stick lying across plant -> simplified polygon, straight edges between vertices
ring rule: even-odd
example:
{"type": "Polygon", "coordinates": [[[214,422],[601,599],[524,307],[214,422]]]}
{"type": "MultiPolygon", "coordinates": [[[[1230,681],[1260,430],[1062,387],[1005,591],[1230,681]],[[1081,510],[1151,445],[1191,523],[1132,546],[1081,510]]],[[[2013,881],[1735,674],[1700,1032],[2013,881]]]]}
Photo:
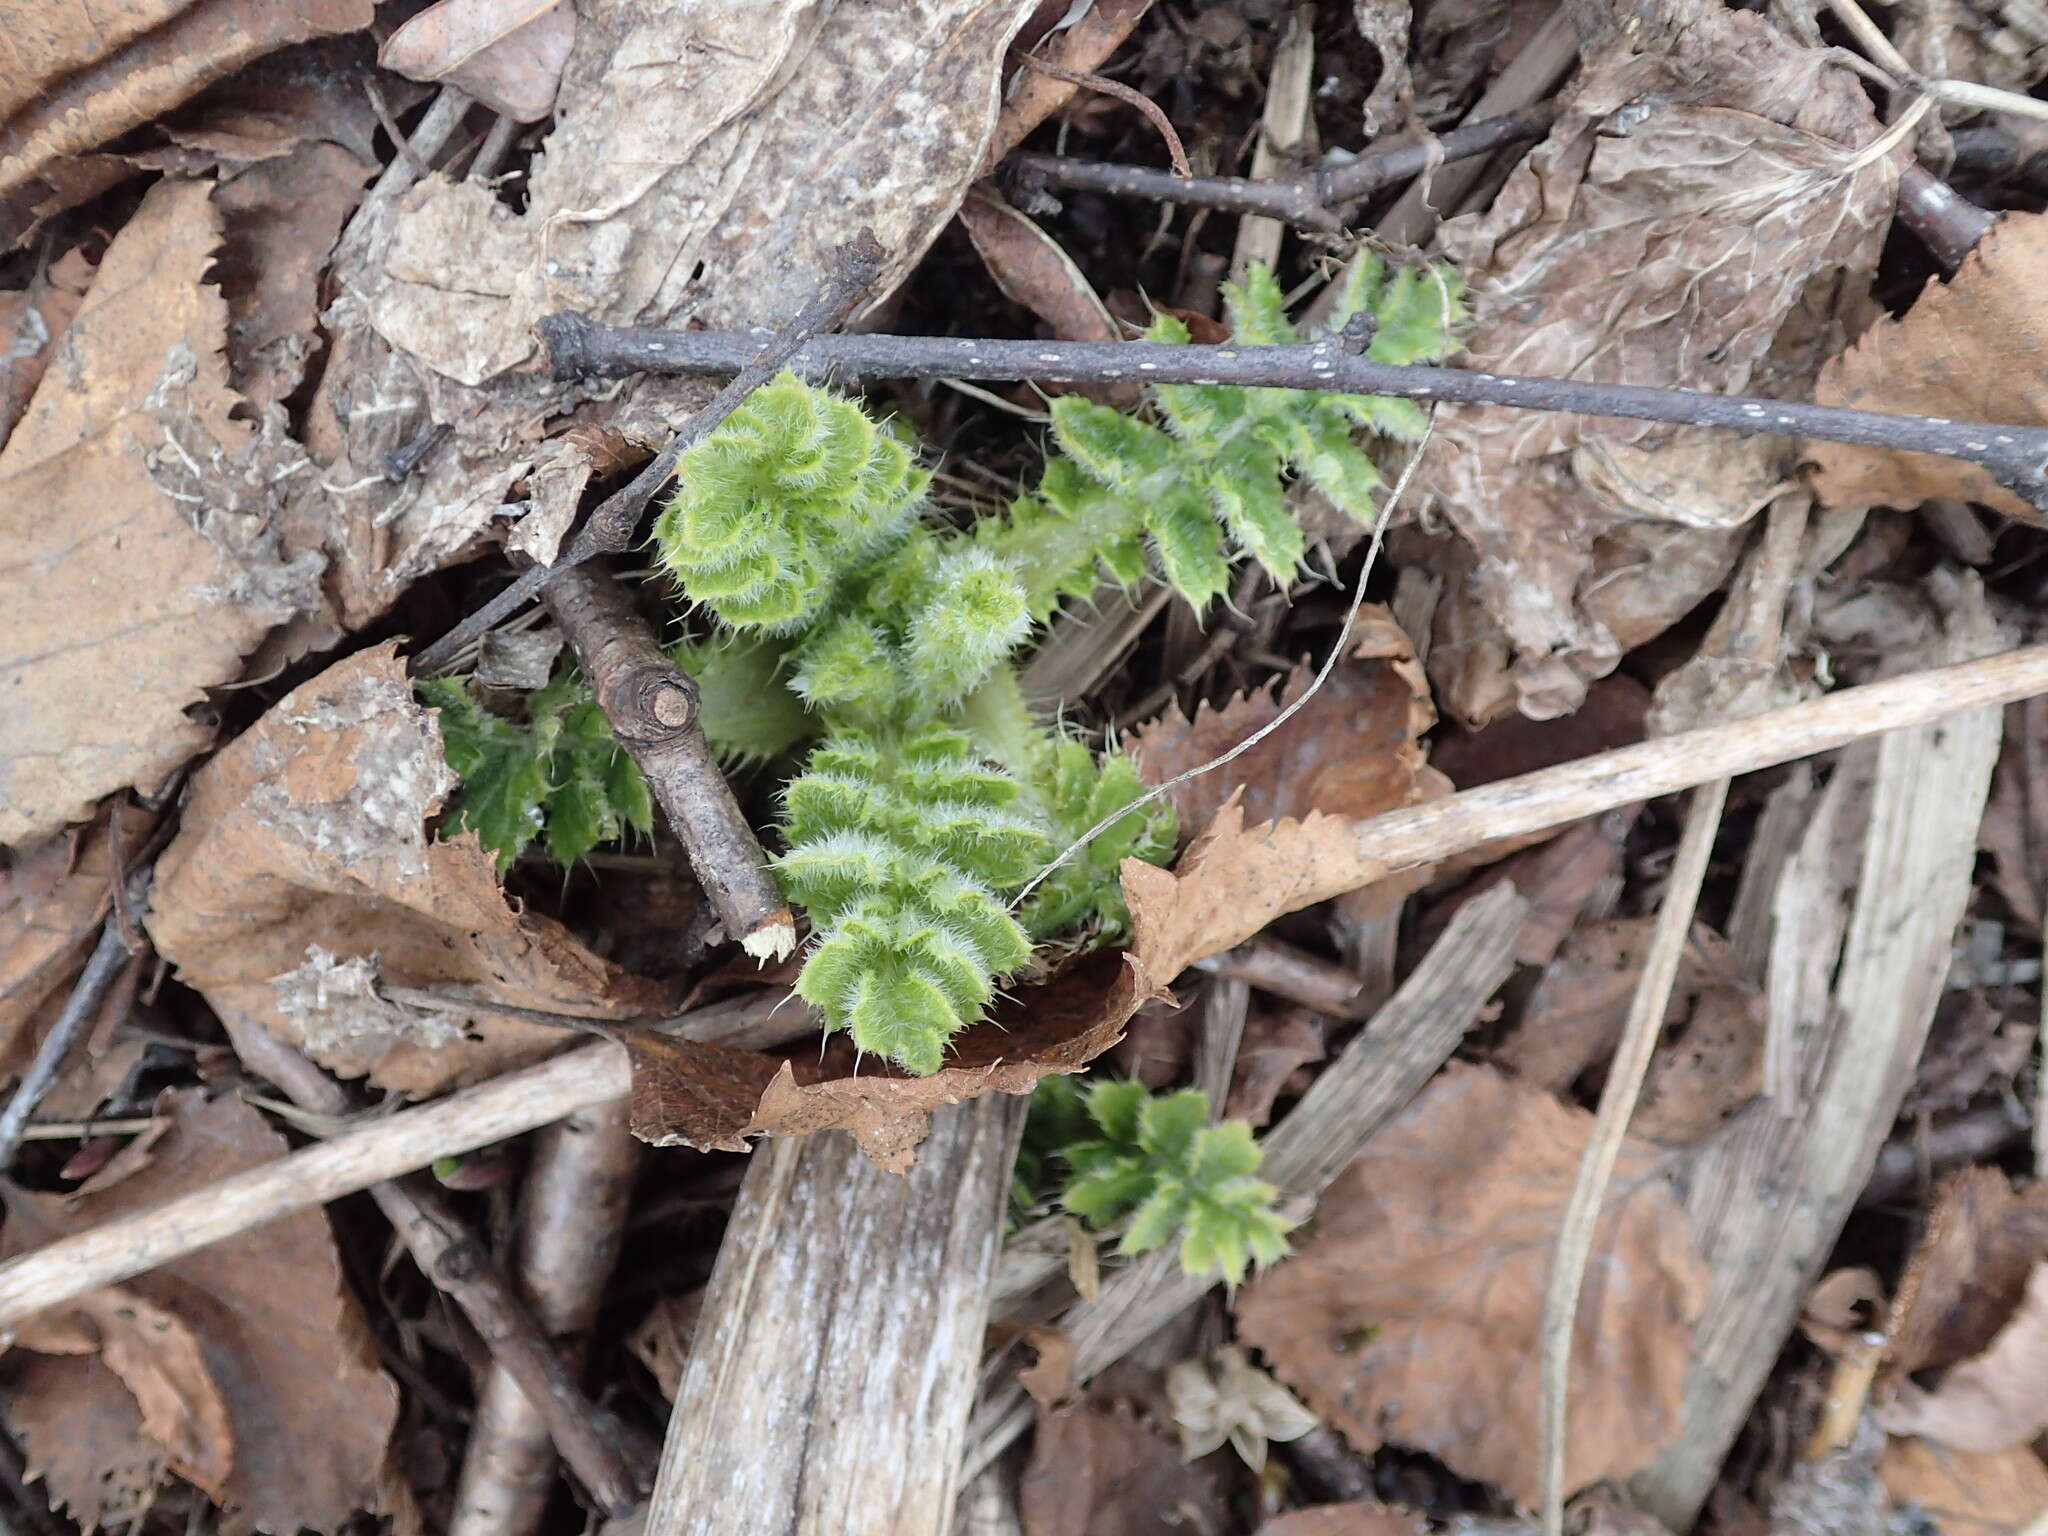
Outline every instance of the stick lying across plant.
{"type": "MultiPolygon", "coordinates": [[[[1244,910],[1240,933],[1219,938],[1219,949],[1251,937],[1282,911],[1298,909],[1403,870],[1722,778],[1767,768],[1898,729],[2048,693],[2048,646],[2032,646],[1979,660],[1888,679],[1721,726],[1681,733],[1498,782],[1352,824],[1347,859],[1328,861],[1286,893],[1289,905],[1244,910]]],[[[631,1092],[631,1072],[623,1049],[607,1041],[580,1049],[242,1173],[165,1204],[69,1237],[0,1264],[0,1329],[99,1286],[111,1284],[308,1205],[326,1202],[453,1155],[513,1136],[631,1092]]],[[[690,1016],[684,1016],[676,1032],[692,1036],[690,1016]]]]}
{"type": "MultiPolygon", "coordinates": [[[[1342,337],[1277,346],[1203,346],[1138,342],[1079,343],[880,335],[813,336],[790,361],[796,371],[846,384],[888,378],[1105,383],[1125,380],[1332,392],[1626,418],[1763,435],[1795,436],[1940,455],[1975,463],[2048,514],[2048,429],[1846,409],[1799,402],[1567,379],[1503,375],[1448,367],[1375,363],[1356,353],[1342,337]]],[[[540,321],[554,376],[564,379],[636,373],[723,374],[737,370],[760,350],[756,333],[607,327],[570,312],[540,321]]]]}

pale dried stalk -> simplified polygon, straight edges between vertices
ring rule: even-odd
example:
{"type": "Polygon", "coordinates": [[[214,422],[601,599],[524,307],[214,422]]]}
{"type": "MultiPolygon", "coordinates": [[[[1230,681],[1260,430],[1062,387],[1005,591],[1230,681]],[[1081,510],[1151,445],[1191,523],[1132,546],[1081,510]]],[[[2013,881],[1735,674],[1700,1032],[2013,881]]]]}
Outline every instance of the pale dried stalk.
{"type": "MultiPolygon", "coordinates": [[[[628,1101],[618,1100],[565,1117],[539,1133],[522,1201],[517,1252],[517,1281],[538,1323],[573,1368],[581,1361],[584,1342],[618,1255],[642,1145],[631,1134],[628,1101]]],[[[558,1475],[555,1445],[545,1419],[504,1366],[494,1365],[481,1387],[449,1528],[450,1536],[521,1536],[537,1528],[558,1475]]]]}
{"type": "Polygon", "coordinates": [[[1675,983],[1729,790],[1729,779],[1718,779],[1697,789],[1690,804],[1681,840],[1621,1038],[1604,1087],[1589,1140],[1563,1213],[1548,1278],[1541,1329],[1539,1418],[1542,1528],[1544,1536],[1563,1536],[1570,1363],[1583,1280],[1602,1206],[1651,1062],[1675,983]]]}
{"type": "MultiPolygon", "coordinates": [[[[1387,1004],[1324,1072],[1265,1142],[1261,1175],[1277,1185],[1296,1207],[1308,1208],[1384,1122],[1400,1110],[1440,1068],[1514,966],[1514,946],[1528,903],[1506,882],[1463,905],[1436,943],[1387,1004]]],[[[1060,1323],[1075,1345],[1073,1380],[1080,1383],[1110,1365],[1206,1293],[1217,1281],[1183,1274],[1170,1246],[1145,1256],[1104,1284],[1097,1300],[1073,1306],[1060,1323]]],[[[976,1475],[1031,1425],[1032,1407],[1012,1375],[984,1393],[968,1437],[966,1478],[976,1475]]]]}
{"type": "MultiPolygon", "coordinates": [[[[1511,836],[1542,831],[1626,805],[1833,749],[1858,740],[2048,693],[2048,646],[2035,646],[1846,690],[1724,726],[1685,732],[1514,778],[1356,823],[1352,836],[1361,858],[1344,883],[1302,895],[1305,904],[1511,836]]],[[[0,1330],[34,1312],[139,1273],[306,1205],[323,1203],[451,1155],[518,1134],[631,1091],[630,1069],[620,1048],[603,1042],[402,1114],[239,1175],[165,1205],[50,1244],[0,1265],[0,1330]]]]}
{"type": "MultiPolygon", "coordinates": [[[[1315,62],[1314,13],[1311,7],[1296,8],[1272,60],[1265,105],[1251,170],[1254,181],[1275,177],[1287,166],[1288,158],[1303,149],[1311,129],[1315,62]]],[[[1241,218],[1231,268],[1232,279],[1241,282],[1254,262],[1277,268],[1286,228],[1279,220],[1249,214],[1241,218]]]]}

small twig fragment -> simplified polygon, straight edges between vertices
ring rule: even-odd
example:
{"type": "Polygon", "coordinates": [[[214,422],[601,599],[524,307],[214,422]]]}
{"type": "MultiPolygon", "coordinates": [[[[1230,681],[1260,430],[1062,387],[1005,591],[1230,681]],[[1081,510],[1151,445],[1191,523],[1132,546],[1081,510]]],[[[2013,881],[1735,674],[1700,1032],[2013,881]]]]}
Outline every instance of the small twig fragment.
{"type": "MultiPolygon", "coordinates": [[[[594,1408],[524,1302],[497,1270],[484,1244],[470,1232],[443,1191],[428,1178],[410,1175],[370,1185],[369,1193],[409,1248],[422,1274],[459,1306],[488,1347],[496,1366],[511,1375],[546,1423],[555,1447],[595,1501],[613,1515],[623,1515],[637,1502],[638,1490],[617,1448],[598,1431],[594,1408]]],[[[259,1026],[230,1030],[239,1055],[304,1109],[326,1117],[347,1114],[355,1107],[348,1092],[311,1062],[259,1026]]]]}
{"type": "Polygon", "coordinates": [[[1138,109],[1157,129],[1165,144],[1176,175],[1185,178],[1193,174],[1182,143],[1171,122],[1159,106],[1141,93],[1122,83],[1100,75],[1070,70],[1027,53],[1018,56],[1031,68],[1056,79],[1114,97],[1138,109]]]}
{"type": "MultiPolygon", "coordinates": [[[[119,911],[108,914],[95,946],[64,1007],[38,1047],[34,1057],[0,1116],[0,1173],[10,1170],[36,1107],[55,1084],[70,1053],[87,1032],[114,981],[133,958],[119,911]]],[[[138,915],[144,910],[152,869],[146,866],[125,880],[128,913],[138,915]]]]}
{"type": "Polygon", "coordinates": [[[768,867],[766,858],[715,761],[699,725],[696,684],[667,657],[606,568],[585,565],[562,573],[543,595],[550,612],[573,648],[617,739],[635,761],[689,857],[728,934],[756,959],[785,959],[796,947],[795,921],[768,867]]]}
{"type": "MultiPolygon", "coordinates": [[[[571,1362],[578,1361],[619,1250],[642,1144],[631,1135],[627,1102],[619,1101],[570,1116],[538,1134],[522,1203],[517,1250],[517,1282],[542,1329],[571,1362]]],[[[538,1527],[556,1477],[556,1459],[547,1421],[504,1365],[495,1365],[479,1391],[449,1536],[524,1536],[538,1527]]]]}

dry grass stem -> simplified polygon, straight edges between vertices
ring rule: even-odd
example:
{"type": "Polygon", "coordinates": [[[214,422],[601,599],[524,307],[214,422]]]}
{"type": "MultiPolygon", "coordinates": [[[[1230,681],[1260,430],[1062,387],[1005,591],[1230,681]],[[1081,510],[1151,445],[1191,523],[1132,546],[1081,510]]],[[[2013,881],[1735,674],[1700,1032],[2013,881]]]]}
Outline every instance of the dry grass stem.
{"type": "Polygon", "coordinates": [[[1613,1059],[1574,1187],[1564,1210],[1546,1289],[1540,1356],[1541,1517],[1544,1536],[1563,1536],[1570,1362],[1581,1291],[1601,1209],[1662,1028],[1728,794],[1729,780],[1720,778],[1696,789],[1689,805],[1681,840],[1617,1051],[1613,1059]]]}

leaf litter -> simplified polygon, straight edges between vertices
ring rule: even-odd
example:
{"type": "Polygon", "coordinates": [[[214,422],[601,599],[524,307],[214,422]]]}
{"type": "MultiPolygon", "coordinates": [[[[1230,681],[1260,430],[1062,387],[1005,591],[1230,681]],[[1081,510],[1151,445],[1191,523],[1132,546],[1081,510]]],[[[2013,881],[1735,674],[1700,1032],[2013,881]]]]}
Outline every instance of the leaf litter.
{"type": "MultiPolygon", "coordinates": [[[[1105,1378],[1076,1386],[1073,1334],[1038,1326],[1056,1383],[1023,1479],[991,1485],[1024,1531],[1400,1532],[1533,1498],[1535,1341],[1551,1230],[1575,1171],[1594,1087],[1635,984],[1669,821],[1655,805],[1392,877],[1358,851],[1359,819],[1682,724],[1701,699],[1798,697],[1927,632],[1957,549],[1862,508],[1947,496],[2003,506],[1992,487],[1876,451],[1801,445],[1823,502],[1775,587],[1747,524],[1786,496],[1795,446],[1602,421],[1449,410],[1424,466],[1439,506],[1394,546],[1430,601],[1374,610],[1327,687],[1252,752],[1173,791],[1188,846],[1175,870],[1128,867],[1129,950],[1053,960],[927,1080],[817,1049],[793,1004],[785,1045],[753,1050],[646,1029],[681,993],[619,964],[659,947],[616,921],[669,848],[602,853],[552,900],[509,896],[473,842],[431,837],[447,785],[437,733],[385,635],[437,626],[474,583],[438,573],[498,547],[548,560],[584,504],[638,465],[708,392],[695,382],[559,385],[541,378],[531,319],[563,305],[635,323],[763,325],[787,318],[836,243],[874,223],[913,290],[864,322],[935,310],[964,335],[985,330],[922,282],[970,260],[1056,338],[1114,338],[1138,287],[1204,335],[1234,219],[1121,227],[1098,200],[1011,207],[982,172],[1054,115],[1040,146],[1125,159],[1154,132],[1123,103],[1004,58],[1016,28],[1047,58],[1142,83],[1205,157],[1255,122],[1281,20],[1315,37],[1314,142],[1350,144],[1364,118],[1446,124],[1531,28],[1529,8],[1337,6],[1316,19],[1173,15],[1133,0],[1071,6],[938,0],[912,13],[440,0],[385,38],[384,67],[464,89],[519,123],[505,174],[458,178],[490,124],[471,116],[417,179],[377,136],[426,97],[388,74],[372,107],[367,46],[233,72],[309,30],[366,23],[339,3],[284,23],[170,0],[85,36],[58,24],[13,47],[0,152],[0,230],[20,238],[48,220],[61,260],[13,268],[0,319],[0,530],[12,555],[57,539],[47,505],[121,519],[121,550],[57,572],[28,615],[59,641],[161,596],[169,639],[126,675],[41,640],[14,658],[51,751],[92,743],[86,763],[1,743],[0,1039],[16,1069],[63,997],[112,899],[105,799],[198,760],[147,923],[175,979],[168,1010],[119,997],[44,1113],[143,1116],[164,1065],[151,1031],[267,1031],[383,1088],[436,1094],[554,1054],[580,1035],[503,1014],[519,1005],[625,1039],[645,1139],[715,1150],[838,1128],[900,1170],[944,1106],[1087,1066],[1146,1010],[1174,1038],[1152,1068],[1229,1088],[1226,1114],[1278,1121],[1370,1008],[1164,1006],[1192,964],[1267,932],[1354,968],[1343,995],[1377,1002],[1472,897],[1504,881],[1535,897],[1509,984],[1454,1063],[1368,1143],[1281,1263],[1105,1378]],[[1729,682],[1731,625],[1771,641],[1749,693],[1729,682]],[[1351,1440],[1353,1486],[1336,1484],[1316,1417],[1351,1440]]],[[[1900,157],[1862,154],[1879,124],[1850,72],[1750,16],[1704,11],[1669,40],[1589,52],[1555,130],[1439,237],[1477,292],[1476,366],[1773,394],[1828,399],[2028,422],[2026,268],[2040,219],[2012,212],[1962,271],[1859,341],[1900,157]]],[[[83,1521],[132,1521],[177,1480],[223,1508],[223,1529],[329,1528],[388,1499],[396,1390],[369,1358],[324,1220],[304,1213],[30,1321],[0,1371],[10,1423],[51,1490],[83,1521]],[[317,1445],[305,1487],[278,1469],[317,1445]]],[[[2041,1511],[2039,1190],[1980,1162],[1943,1183],[1892,1301],[1872,1414],[1895,1431],[1822,1473],[1767,1459],[1754,1487],[1790,1528],[1810,1487],[1844,1477],[1861,1510],[1919,1512],[1945,1533],[2017,1527],[2041,1511]]],[[[1735,916],[1698,925],[1601,1232],[1576,1344],[1569,1482],[1625,1478],[1675,1443],[1705,1275],[1677,1190],[1759,1091],[1772,1005],[1738,891],[1735,916]]],[[[7,1196],[9,1255],[279,1155],[284,1143],[235,1097],[182,1086],[155,1105],[148,1132],[39,1161],[7,1196]]],[[[1126,736],[1153,783],[1243,740],[1302,695],[1319,623],[1276,624],[1277,602],[1236,614],[1166,711],[1126,736]]],[[[1970,952],[2005,980],[1953,1001],[1952,1062],[1924,1062],[1908,1113],[1936,1129],[2012,1092],[2030,980],[1995,942],[1970,952]]],[[[2041,923],[2028,707],[2016,707],[1985,840],[1999,913],[2027,932],[2041,923]]],[[[1081,707],[1096,722],[1194,653],[1137,619],[1081,707]]],[[[703,1268],[666,1257],[655,1369],[677,1391],[703,1268]]],[[[1962,60],[1996,22],[1913,12],[1897,28],[1917,59],[1944,24],[1962,60]]],[[[1760,1414],[1797,1413],[1807,1367],[1794,1353],[1760,1414]]],[[[999,481],[972,433],[947,441],[945,465],[999,481]]],[[[1578,1509],[1588,1531],[1640,1528],[1620,1498],[1578,1509]]],[[[493,678],[532,672],[516,633],[493,639],[493,678]]],[[[232,1055],[205,1036],[198,1073],[233,1082],[232,1055]]],[[[439,1324],[395,1321],[413,1360],[439,1324]]],[[[1830,816],[1869,788],[1844,765],[1830,816]]],[[[906,415],[959,422],[907,390],[906,415]]]]}

